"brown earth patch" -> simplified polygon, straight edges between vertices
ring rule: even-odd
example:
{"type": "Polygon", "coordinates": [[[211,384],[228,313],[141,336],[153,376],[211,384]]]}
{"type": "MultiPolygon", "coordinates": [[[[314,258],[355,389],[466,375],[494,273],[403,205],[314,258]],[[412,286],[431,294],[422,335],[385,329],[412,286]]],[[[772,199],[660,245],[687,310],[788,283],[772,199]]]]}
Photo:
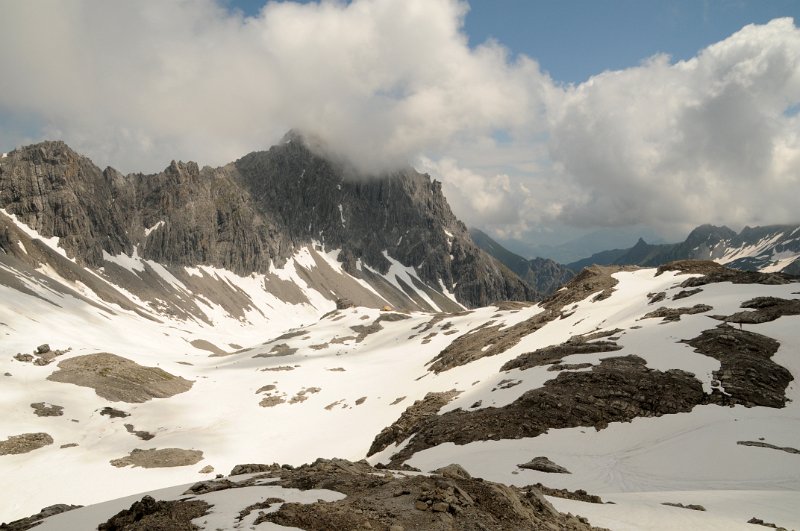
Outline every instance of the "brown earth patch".
{"type": "Polygon", "coordinates": [[[93,388],[97,395],[111,401],[121,401],[131,403],[140,403],[155,398],[167,398],[189,390],[192,386],[193,382],[171,374],[159,368],[142,366],[128,359],[108,353],[99,353],[74,357],[60,362],[56,371],[46,378],[52,381],[93,388]]]}

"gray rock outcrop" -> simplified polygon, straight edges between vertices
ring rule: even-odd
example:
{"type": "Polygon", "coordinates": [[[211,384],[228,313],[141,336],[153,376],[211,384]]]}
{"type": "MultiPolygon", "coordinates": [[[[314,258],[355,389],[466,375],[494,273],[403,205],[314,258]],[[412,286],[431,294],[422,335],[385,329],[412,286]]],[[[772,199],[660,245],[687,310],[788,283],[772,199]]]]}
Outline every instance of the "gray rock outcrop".
{"type": "MultiPolygon", "coordinates": [[[[501,300],[530,300],[535,292],[507,268],[477,248],[464,225],[452,213],[442,193],[441,184],[408,167],[382,176],[356,176],[347,166],[311,151],[299,134],[289,134],[284,142],[265,151],[252,153],[222,168],[199,167],[194,163],[173,162],[163,172],[151,175],[135,174],[125,176],[111,168],[100,170],[88,158],[78,155],[62,142],[45,142],[12,151],[0,163],[0,207],[45,237],[59,237],[59,245],[80,265],[104,267],[104,253],[132,255],[135,247],[140,256],[170,266],[212,265],[244,275],[254,272],[267,273],[271,265],[282,265],[297,248],[317,241],[329,249],[341,249],[339,257],[346,271],[359,277],[388,272],[392,259],[414,269],[426,286],[413,286],[436,294],[443,286],[469,307],[501,300]]],[[[16,245],[12,226],[0,227],[0,249],[33,266],[46,259],[47,250],[27,254],[16,245]]],[[[68,279],[70,272],[59,272],[68,279]]]]}

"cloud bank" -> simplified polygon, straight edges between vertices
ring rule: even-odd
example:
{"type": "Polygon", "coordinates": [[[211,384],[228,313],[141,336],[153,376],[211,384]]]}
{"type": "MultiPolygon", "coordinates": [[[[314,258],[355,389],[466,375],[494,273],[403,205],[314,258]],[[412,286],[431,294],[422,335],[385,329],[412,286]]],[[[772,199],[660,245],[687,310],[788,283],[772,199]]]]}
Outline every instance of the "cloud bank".
{"type": "Polygon", "coordinates": [[[471,48],[462,27],[468,4],[454,0],[360,0],[304,4],[270,3],[254,18],[231,13],[213,0],[117,2],[52,1],[4,3],[0,26],[0,142],[5,149],[46,138],[61,138],[96,161],[126,171],[159,171],[173,158],[219,165],[276,142],[291,127],[319,136],[365,171],[378,171],[410,161],[441,180],[457,214],[471,224],[492,228],[497,235],[522,236],[540,224],[555,223],[584,227],[642,224],[680,230],[704,222],[745,224],[797,221],[796,204],[800,191],[800,34],[790,18],[745,28],[687,61],[674,63],[666,56],[651,57],[632,69],[600,73],[580,85],[561,86],[540,69],[534,58],[513,55],[496,41],[471,48]]]}

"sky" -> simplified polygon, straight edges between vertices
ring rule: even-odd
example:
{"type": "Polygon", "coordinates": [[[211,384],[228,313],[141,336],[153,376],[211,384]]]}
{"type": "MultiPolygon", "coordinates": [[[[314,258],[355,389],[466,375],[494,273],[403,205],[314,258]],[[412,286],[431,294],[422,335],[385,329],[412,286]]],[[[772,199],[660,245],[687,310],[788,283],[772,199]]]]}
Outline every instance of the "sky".
{"type": "Polygon", "coordinates": [[[267,3],[251,0],[145,0],[138,2],[0,0],[0,152],[45,139],[62,139],[102,167],[110,165],[124,172],[157,172],[175,158],[220,166],[256,149],[267,149],[292,128],[313,134],[368,174],[380,174],[408,163],[440,180],[456,215],[502,241],[548,243],[598,230],[615,231],[634,239],[639,232],[675,241],[699,224],[756,225],[799,222],[796,206],[800,191],[800,2],[785,0],[572,0],[369,0],[267,3]]]}

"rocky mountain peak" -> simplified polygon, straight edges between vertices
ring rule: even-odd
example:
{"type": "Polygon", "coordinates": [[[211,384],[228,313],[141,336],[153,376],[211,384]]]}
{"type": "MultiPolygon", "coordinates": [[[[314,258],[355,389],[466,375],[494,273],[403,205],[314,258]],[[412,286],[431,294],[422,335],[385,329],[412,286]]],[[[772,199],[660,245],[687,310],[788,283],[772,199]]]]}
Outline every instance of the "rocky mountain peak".
{"type": "Polygon", "coordinates": [[[696,246],[702,244],[713,245],[722,240],[729,240],[735,237],[736,233],[731,229],[726,226],[716,226],[708,224],[704,224],[691,231],[686,240],[685,244],[696,246]]]}
{"type": "Polygon", "coordinates": [[[321,154],[309,144],[308,136],[290,130],[284,143],[253,153],[221,168],[199,168],[195,162],[172,161],[162,173],[122,175],[111,167],[101,172],[90,160],[77,154],[62,142],[47,142],[15,151],[0,164],[0,206],[45,237],[57,236],[69,256],[84,266],[103,267],[104,255],[134,254],[172,267],[210,265],[242,275],[268,272],[273,265],[280,266],[301,247],[314,244],[327,250],[339,249],[338,259],[351,275],[387,274],[394,265],[413,269],[420,280],[435,291],[448,290],[466,305],[475,306],[506,299],[531,299],[535,293],[506,268],[481,251],[470,238],[465,226],[453,215],[438,183],[408,167],[379,176],[365,177],[354,173],[347,163],[321,154]]]}

